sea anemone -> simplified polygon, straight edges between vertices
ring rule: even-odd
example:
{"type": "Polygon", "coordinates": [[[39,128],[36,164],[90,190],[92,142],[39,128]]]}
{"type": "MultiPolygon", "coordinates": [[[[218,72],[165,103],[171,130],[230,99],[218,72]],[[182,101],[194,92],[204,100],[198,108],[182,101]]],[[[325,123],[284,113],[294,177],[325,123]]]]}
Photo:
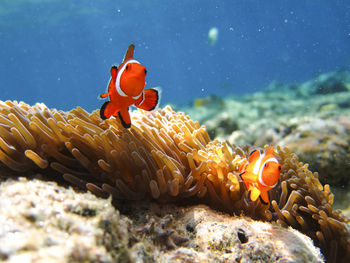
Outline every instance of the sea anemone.
{"type": "Polygon", "coordinates": [[[48,175],[61,174],[65,180],[83,189],[87,189],[99,196],[104,197],[111,195],[116,199],[138,200],[148,198],[163,202],[205,202],[217,209],[237,215],[244,214],[256,219],[278,223],[283,226],[291,226],[310,236],[321,249],[329,262],[350,257],[350,233],[346,225],[349,221],[337,210],[333,210],[333,196],[328,185],[322,186],[318,179],[318,174],[308,170],[308,165],[301,162],[286,148],[277,147],[276,156],[282,166],[279,182],[275,188],[269,191],[271,205],[264,205],[259,201],[251,203],[244,184],[239,175],[241,161],[249,152],[251,147],[239,147],[215,140],[211,141],[205,128],[192,120],[183,113],[173,111],[170,106],[150,112],[139,110],[132,112],[132,127],[125,130],[117,118],[102,120],[97,110],[90,114],[79,107],[68,112],[49,109],[42,103],[32,106],[14,101],[0,102],[0,157],[2,169],[7,169],[19,173],[37,172],[48,175]]]}

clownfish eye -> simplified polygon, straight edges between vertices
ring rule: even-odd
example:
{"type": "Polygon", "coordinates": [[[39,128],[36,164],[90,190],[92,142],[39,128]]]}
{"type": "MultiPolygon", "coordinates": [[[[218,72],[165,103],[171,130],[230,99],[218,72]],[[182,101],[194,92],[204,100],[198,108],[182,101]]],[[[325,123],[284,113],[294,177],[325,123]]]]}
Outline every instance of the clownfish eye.
{"type": "Polygon", "coordinates": [[[281,171],[281,166],[278,166],[279,171],[281,171]]]}
{"type": "Polygon", "coordinates": [[[129,65],[126,65],[125,70],[128,70],[129,69],[129,65]]]}
{"type": "Polygon", "coordinates": [[[147,74],[147,70],[145,68],[144,73],[145,71],[145,76],[147,74]]]}

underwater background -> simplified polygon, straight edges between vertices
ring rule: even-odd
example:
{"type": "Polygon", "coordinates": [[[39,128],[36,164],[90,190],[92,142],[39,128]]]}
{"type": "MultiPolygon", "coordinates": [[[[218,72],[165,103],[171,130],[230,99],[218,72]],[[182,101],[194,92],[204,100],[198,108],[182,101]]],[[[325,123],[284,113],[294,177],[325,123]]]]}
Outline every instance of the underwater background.
{"type": "MultiPolygon", "coordinates": [[[[113,242],[104,244],[107,254],[104,262],[129,261],[136,255],[158,263],[158,251],[174,251],[185,248],[197,253],[199,247],[194,239],[201,236],[196,218],[205,223],[212,215],[203,216],[209,208],[189,209],[191,215],[179,219],[176,209],[163,209],[161,204],[205,204],[220,211],[275,223],[284,227],[289,226],[307,235],[321,251],[319,262],[349,262],[350,255],[350,2],[342,1],[237,1],[195,0],[191,1],[33,0],[0,0],[0,78],[1,86],[0,111],[0,207],[7,205],[10,219],[3,218],[0,239],[0,260],[27,253],[34,245],[32,238],[46,241],[37,248],[53,247],[57,242],[19,229],[11,218],[29,221],[35,230],[43,215],[33,213],[32,206],[45,210],[42,205],[26,205],[30,193],[36,196],[38,192],[29,179],[36,178],[67,183],[105,198],[112,195],[115,200],[129,200],[106,216],[114,222],[99,224],[105,232],[123,236],[124,240],[107,236],[102,238],[113,242]],[[132,43],[136,46],[134,58],[147,67],[146,88],[158,87],[162,89],[160,108],[151,112],[136,110],[131,115],[131,129],[121,121],[123,116],[102,120],[99,109],[104,102],[96,98],[107,89],[111,66],[122,62],[126,49],[132,43]],[[280,163],[277,182],[265,197],[270,203],[252,199],[250,187],[244,177],[246,157],[254,150],[265,148],[265,154],[271,151],[274,146],[274,158],[280,163]],[[19,193],[13,192],[10,180],[14,176],[23,176],[19,193]],[[6,191],[20,201],[21,207],[7,202],[6,191]],[[149,209],[133,201],[145,199],[160,203],[150,203],[149,209]],[[16,234],[19,243],[13,239],[13,232],[22,232],[28,239],[16,234]],[[126,222],[136,233],[131,237],[126,222]],[[137,218],[137,222],[130,224],[130,218],[137,218]],[[139,246],[138,239],[147,244],[139,246]],[[117,220],[120,226],[112,226],[117,220]]],[[[248,226],[225,227],[215,222],[203,226],[219,241],[212,243],[210,235],[203,235],[209,243],[200,241],[207,252],[209,247],[218,252],[207,254],[214,258],[227,259],[229,255],[236,261],[246,243],[250,255],[238,259],[253,262],[244,258],[283,260],[277,247],[275,257],[265,239],[256,249],[264,254],[257,257],[249,245],[256,244],[248,226]],[[231,244],[238,245],[237,253],[231,244]]],[[[77,242],[78,249],[72,248],[74,261],[81,257],[101,261],[101,252],[89,254],[93,249],[82,250],[77,242]]],[[[67,212],[90,217],[99,214],[99,208],[73,208],[67,212]]],[[[306,252],[295,252],[298,245],[286,242],[288,255],[291,251],[301,262],[301,255],[311,259],[306,252]]],[[[280,244],[273,226],[272,241],[280,244]]],[[[47,216],[56,222],[56,205],[53,216],[47,216]]],[[[59,253],[58,257],[65,263],[64,257],[59,253]]],[[[249,157],[248,164],[255,162],[249,157]]],[[[69,251],[64,248],[56,251],[69,251]]]]}
{"type": "Polygon", "coordinates": [[[47,106],[69,111],[78,105],[90,111],[99,108],[102,104],[96,96],[105,91],[110,75],[109,71],[112,64],[120,64],[128,45],[133,42],[136,46],[135,58],[148,68],[147,87],[161,86],[162,92],[161,106],[167,104],[184,105],[196,99],[212,95],[221,96],[247,94],[262,90],[275,80],[284,83],[299,83],[313,78],[325,72],[349,70],[350,64],[350,2],[345,0],[293,1],[282,0],[277,2],[251,0],[239,1],[211,1],[207,0],[179,1],[151,0],[147,1],[109,0],[94,1],[88,0],[0,0],[0,67],[1,99],[22,100],[30,104],[45,102],[47,106]]]}

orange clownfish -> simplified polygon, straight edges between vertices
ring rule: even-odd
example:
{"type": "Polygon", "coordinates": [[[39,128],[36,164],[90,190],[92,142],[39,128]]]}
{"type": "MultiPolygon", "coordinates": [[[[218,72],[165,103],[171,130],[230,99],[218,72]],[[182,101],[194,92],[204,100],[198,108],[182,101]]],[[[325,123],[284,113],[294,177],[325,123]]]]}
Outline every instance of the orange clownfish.
{"type": "Polygon", "coordinates": [[[108,85],[108,92],[99,95],[100,98],[105,98],[109,96],[109,100],[103,104],[100,110],[100,117],[103,119],[107,119],[112,116],[119,117],[123,126],[126,128],[130,128],[131,122],[129,111],[129,106],[133,105],[144,110],[150,111],[156,108],[159,103],[160,97],[159,91],[155,89],[144,89],[146,84],[145,79],[147,72],[146,68],[133,58],[133,55],[135,46],[132,43],[128,48],[123,61],[121,65],[111,67],[111,78],[108,85]]]}
{"type": "Polygon", "coordinates": [[[281,166],[278,161],[274,155],[274,150],[273,146],[269,146],[264,154],[257,150],[253,151],[250,155],[248,161],[240,170],[243,171],[240,175],[245,184],[248,191],[249,196],[252,201],[256,201],[260,195],[261,203],[265,204],[269,203],[268,191],[276,186],[278,182],[280,174],[281,166]]]}

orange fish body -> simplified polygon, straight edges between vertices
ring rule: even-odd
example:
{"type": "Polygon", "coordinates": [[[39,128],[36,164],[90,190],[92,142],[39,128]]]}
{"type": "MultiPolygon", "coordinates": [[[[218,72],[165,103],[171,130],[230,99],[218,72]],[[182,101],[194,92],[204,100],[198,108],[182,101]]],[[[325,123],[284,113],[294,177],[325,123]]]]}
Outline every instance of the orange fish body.
{"type": "Polygon", "coordinates": [[[240,175],[245,184],[248,191],[251,200],[256,201],[260,197],[262,203],[267,204],[269,203],[268,191],[275,187],[279,179],[281,167],[274,155],[274,151],[273,146],[269,146],[264,154],[257,150],[253,151],[250,155],[247,163],[240,169],[242,173],[240,175]]]}
{"type": "Polygon", "coordinates": [[[130,128],[131,122],[129,111],[129,106],[133,105],[144,110],[150,111],[156,108],[159,102],[160,96],[159,91],[155,89],[144,89],[145,85],[145,78],[147,73],[146,68],[133,58],[134,48],[135,48],[132,43],[128,48],[123,61],[119,67],[113,66],[111,68],[111,78],[108,85],[108,92],[98,96],[101,98],[109,97],[109,101],[105,102],[100,109],[100,117],[103,119],[107,119],[112,116],[119,117],[123,126],[126,128],[130,128]]]}

